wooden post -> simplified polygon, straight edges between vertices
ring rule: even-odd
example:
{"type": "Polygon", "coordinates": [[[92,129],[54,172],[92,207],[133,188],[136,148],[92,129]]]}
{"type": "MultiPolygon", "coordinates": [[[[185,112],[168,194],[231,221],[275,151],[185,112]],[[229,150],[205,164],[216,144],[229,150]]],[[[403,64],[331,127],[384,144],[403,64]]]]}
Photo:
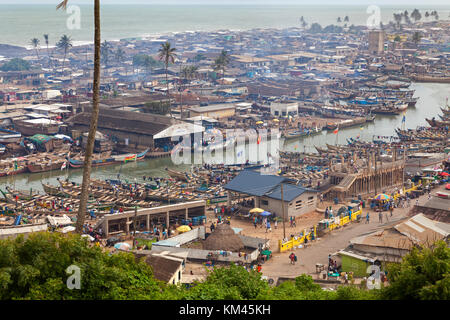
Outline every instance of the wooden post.
{"type": "Polygon", "coordinates": [[[169,211],[167,211],[166,214],[166,227],[168,231],[169,229],[169,211]]]}

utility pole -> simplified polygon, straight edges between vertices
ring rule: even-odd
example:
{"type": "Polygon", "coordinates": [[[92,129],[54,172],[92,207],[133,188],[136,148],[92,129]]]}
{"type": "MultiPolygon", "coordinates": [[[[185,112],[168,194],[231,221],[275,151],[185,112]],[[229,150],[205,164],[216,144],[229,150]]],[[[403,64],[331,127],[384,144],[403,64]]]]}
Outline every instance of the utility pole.
{"type": "Polygon", "coordinates": [[[374,184],[375,192],[375,196],[377,193],[377,185],[378,181],[377,170],[377,159],[378,149],[374,154],[375,166],[374,184]]]}
{"type": "Polygon", "coordinates": [[[285,217],[284,203],[283,190],[283,183],[281,183],[281,199],[282,209],[283,215],[282,213],[283,219],[283,237],[285,240],[286,236],[285,219],[285,217]]]}

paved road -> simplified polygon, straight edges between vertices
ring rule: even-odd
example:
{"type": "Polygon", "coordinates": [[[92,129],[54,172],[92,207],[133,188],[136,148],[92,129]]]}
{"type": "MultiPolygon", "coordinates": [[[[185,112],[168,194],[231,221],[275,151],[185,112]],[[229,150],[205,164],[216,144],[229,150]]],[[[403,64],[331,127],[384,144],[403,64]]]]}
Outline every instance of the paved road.
{"type": "MultiPolygon", "coordinates": [[[[273,258],[265,263],[262,267],[262,274],[269,277],[294,277],[304,273],[311,274],[316,274],[316,263],[328,264],[328,254],[336,252],[347,247],[352,238],[373,232],[379,229],[387,226],[394,225],[405,218],[414,205],[416,200],[411,201],[411,208],[399,208],[395,209],[392,218],[389,212],[384,212],[383,219],[383,223],[379,223],[378,213],[370,210],[370,224],[365,224],[367,209],[363,209],[363,216],[360,223],[351,223],[340,229],[334,230],[329,233],[319,240],[312,243],[306,248],[298,249],[294,250],[298,258],[298,262],[294,265],[290,265],[289,255],[292,251],[281,253],[274,253],[273,258]]],[[[419,205],[429,200],[426,194],[419,198],[419,205]]],[[[442,188],[434,189],[437,191],[442,188]]]]}

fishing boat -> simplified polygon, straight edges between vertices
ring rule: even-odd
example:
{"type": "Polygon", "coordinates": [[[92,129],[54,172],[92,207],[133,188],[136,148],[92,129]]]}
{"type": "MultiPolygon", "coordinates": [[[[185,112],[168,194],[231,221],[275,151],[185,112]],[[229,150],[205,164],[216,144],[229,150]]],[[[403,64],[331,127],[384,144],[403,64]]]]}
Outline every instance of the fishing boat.
{"type": "Polygon", "coordinates": [[[445,108],[441,108],[443,107],[440,108],[444,115],[445,116],[450,116],[450,109],[449,107],[445,108]]]}
{"type": "Polygon", "coordinates": [[[376,109],[371,109],[371,112],[375,114],[388,115],[397,115],[401,114],[401,111],[395,108],[374,108],[376,109]]]}
{"type": "Polygon", "coordinates": [[[11,158],[4,160],[0,160],[0,177],[14,175],[26,172],[27,170],[26,161],[25,163],[25,158],[11,158]]]}
{"type": "Polygon", "coordinates": [[[175,179],[183,181],[188,182],[188,178],[186,174],[178,171],[167,168],[165,168],[169,176],[175,179]]]}
{"type": "Polygon", "coordinates": [[[45,172],[55,170],[61,169],[63,165],[67,160],[65,159],[59,159],[55,161],[56,160],[39,159],[41,160],[34,161],[30,163],[28,163],[27,167],[30,172],[33,173],[45,172]]]}
{"type": "Polygon", "coordinates": [[[124,154],[115,156],[114,154],[112,157],[116,163],[126,163],[132,161],[139,161],[144,159],[146,154],[149,150],[150,149],[146,149],[146,150],[140,153],[136,154],[124,154]]]}
{"type": "Polygon", "coordinates": [[[69,197],[69,194],[68,194],[59,188],[41,182],[42,186],[44,190],[48,195],[60,197],[69,197]]]}
{"type": "Polygon", "coordinates": [[[289,140],[290,139],[307,136],[309,136],[321,133],[322,132],[322,128],[319,128],[315,127],[317,128],[298,130],[287,132],[284,136],[284,138],[289,140]]]}
{"type": "Polygon", "coordinates": [[[13,190],[7,186],[6,189],[7,193],[8,193],[15,198],[17,195],[20,200],[31,200],[40,194],[37,192],[33,192],[31,188],[30,191],[13,190]]]}
{"type": "Polygon", "coordinates": [[[322,154],[324,153],[328,153],[328,150],[326,149],[315,146],[314,146],[318,153],[322,154]]]}
{"type": "Polygon", "coordinates": [[[365,120],[366,118],[366,122],[374,122],[374,121],[376,117],[376,115],[368,114],[367,116],[366,114],[365,120]]]}
{"type": "Polygon", "coordinates": [[[0,144],[0,154],[4,153],[6,150],[6,146],[2,144],[0,144]]]}
{"type": "Polygon", "coordinates": [[[425,119],[430,126],[433,127],[441,127],[450,126],[450,121],[441,121],[435,120],[435,118],[430,119],[426,118],[425,119]]]}
{"type": "Polygon", "coordinates": [[[14,131],[6,129],[1,129],[0,127],[0,143],[15,143],[19,142],[22,136],[23,135],[19,132],[14,131]]]}

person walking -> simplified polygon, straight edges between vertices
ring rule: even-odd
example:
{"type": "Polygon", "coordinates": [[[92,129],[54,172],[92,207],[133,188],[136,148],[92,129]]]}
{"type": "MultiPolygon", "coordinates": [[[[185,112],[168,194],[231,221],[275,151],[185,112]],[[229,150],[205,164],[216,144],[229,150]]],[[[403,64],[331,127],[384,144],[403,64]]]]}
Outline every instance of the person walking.
{"type": "Polygon", "coordinates": [[[379,223],[382,223],[383,217],[383,215],[381,211],[379,213],[379,223]]]}
{"type": "Polygon", "coordinates": [[[292,264],[295,264],[295,260],[293,259],[295,259],[295,255],[293,251],[289,256],[290,260],[291,265],[292,264]]]}
{"type": "Polygon", "coordinates": [[[392,218],[393,214],[394,208],[393,204],[392,204],[389,209],[390,211],[390,215],[392,218]]]}
{"type": "Polygon", "coordinates": [[[366,217],[366,224],[369,224],[370,220],[370,217],[369,212],[367,212],[366,217]]]}
{"type": "Polygon", "coordinates": [[[277,219],[275,219],[274,224],[274,228],[277,229],[277,223],[278,225],[277,219]]]}
{"type": "Polygon", "coordinates": [[[271,226],[270,221],[267,221],[266,228],[266,234],[268,231],[271,232],[271,226]]]}

